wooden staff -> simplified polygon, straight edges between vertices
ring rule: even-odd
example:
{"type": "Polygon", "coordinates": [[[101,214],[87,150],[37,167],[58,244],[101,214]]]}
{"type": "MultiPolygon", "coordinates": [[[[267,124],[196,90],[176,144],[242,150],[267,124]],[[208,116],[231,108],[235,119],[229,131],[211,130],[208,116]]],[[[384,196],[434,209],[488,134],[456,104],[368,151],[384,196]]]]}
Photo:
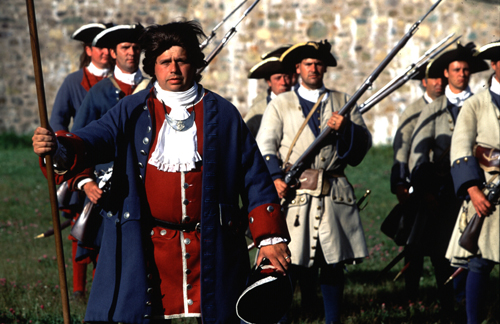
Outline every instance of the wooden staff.
{"type": "MultiPolygon", "coordinates": [[[[61,232],[54,174],[52,159],[51,155],[46,155],[45,159],[46,163],[47,175],[54,232],[58,267],[61,297],[63,310],[64,324],[70,324],[70,317],[69,304],[64,257],[61,232]]],[[[36,21],[35,10],[33,0],[26,0],[31,46],[36,84],[40,121],[43,128],[50,129],[47,112],[42,71],[36,21]]]]}

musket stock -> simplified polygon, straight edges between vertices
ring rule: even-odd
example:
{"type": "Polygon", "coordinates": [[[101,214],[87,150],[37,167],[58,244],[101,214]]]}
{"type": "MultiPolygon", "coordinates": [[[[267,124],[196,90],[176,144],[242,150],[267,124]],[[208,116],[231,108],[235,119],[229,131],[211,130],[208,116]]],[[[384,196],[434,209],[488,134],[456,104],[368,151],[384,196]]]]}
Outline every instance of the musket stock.
{"type": "MultiPolygon", "coordinates": [[[[346,116],[356,105],[356,103],[366,90],[371,87],[373,83],[379,75],[396,55],[402,49],[417,30],[420,24],[437,6],[442,0],[438,0],[422,18],[418,20],[402,38],[398,43],[368,77],[362,85],[339,111],[339,115],[346,116]]],[[[322,145],[325,140],[330,134],[332,130],[330,127],[326,127],[298,159],[286,174],[284,180],[289,186],[297,184],[299,175],[306,167],[305,161],[309,159],[322,145]]]]}

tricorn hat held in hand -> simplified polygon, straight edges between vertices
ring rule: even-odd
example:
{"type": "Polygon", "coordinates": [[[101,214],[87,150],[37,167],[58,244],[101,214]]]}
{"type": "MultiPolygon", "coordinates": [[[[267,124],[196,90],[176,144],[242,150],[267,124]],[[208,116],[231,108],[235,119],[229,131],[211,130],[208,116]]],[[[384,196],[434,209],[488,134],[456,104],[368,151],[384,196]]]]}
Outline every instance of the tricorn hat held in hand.
{"type": "Polygon", "coordinates": [[[107,29],[99,33],[94,39],[92,45],[103,48],[115,48],[118,44],[126,42],[131,43],[138,43],[140,37],[144,31],[144,27],[139,23],[138,24],[128,25],[118,25],[107,29]]]}
{"type": "Polygon", "coordinates": [[[496,41],[488,44],[481,47],[474,55],[475,56],[480,59],[494,61],[492,62],[500,61],[500,40],[496,41]]]}
{"type": "Polygon", "coordinates": [[[273,267],[268,259],[264,258],[259,266],[254,269],[248,280],[247,287],[238,299],[236,306],[236,312],[240,319],[247,323],[254,324],[269,324],[276,323],[283,317],[290,307],[293,298],[292,283],[289,275],[284,276],[273,267]]]}
{"type": "Polygon", "coordinates": [[[488,65],[485,61],[474,56],[474,54],[476,51],[474,42],[470,42],[464,46],[459,42],[457,42],[457,48],[443,53],[432,62],[428,64],[427,73],[427,78],[440,78],[444,77],[444,70],[448,68],[449,64],[456,61],[464,61],[468,63],[469,67],[470,74],[484,71],[489,69],[488,65]]]}
{"type": "Polygon", "coordinates": [[[87,24],[82,26],[75,31],[72,35],[71,37],[72,39],[80,41],[86,44],[92,44],[92,43],[94,39],[98,34],[106,29],[106,28],[111,27],[104,24],[98,23],[90,23],[92,24],[87,24]]]}
{"type": "Polygon", "coordinates": [[[290,66],[295,66],[295,64],[300,63],[303,59],[310,58],[318,59],[322,61],[327,66],[331,66],[333,67],[337,65],[337,61],[331,53],[331,45],[328,41],[324,40],[320,42],[315,42],[311,41],[297,44],[292,46],[281,55],[280,59],[285,65],[290,66]]]}

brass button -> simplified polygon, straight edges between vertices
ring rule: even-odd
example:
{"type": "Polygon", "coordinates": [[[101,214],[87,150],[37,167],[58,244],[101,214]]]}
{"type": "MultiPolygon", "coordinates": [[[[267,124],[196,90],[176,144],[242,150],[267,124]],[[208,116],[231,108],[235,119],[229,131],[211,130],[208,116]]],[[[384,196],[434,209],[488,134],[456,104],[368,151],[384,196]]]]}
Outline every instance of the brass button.
{"type": "Polygon", "coordinates": [[[124,214],[124,218],[127,219],[130,217],[130,213],[129,212],[125,212],[124,214]]]}
{"type": "Polygon", "coordinates": [[[320,209],[323,207],[319,206],[317,208],[318,210],[322,210],[320,209]]]}
{"type": "Polygon", "coordinates": [[[191,242],[192,241],[188,238],[187,238],[185,239],[184,240],[184,244],[189,245],[191,242]]]}
{"type": "Polygon", "coordinates": [[[455,129],[452,127],[450,127],[450,131],[453,131],[455,129]]]}
{"type": "Polygon", "coordinates": [[[297,201],[293,200],[291,202],[292,204],[296,204],[294,203],[297,201]]]}
{"type": "Polygon", "coordinates": [[[149,138],[145,137],[144,139],[143,137],[143,144],[147,145],[149,142],[149,138]]]}
{"type": "Polygon", "coordinates": [[[150,133],[151,131],[151,126],[148,126],[147,129],[147,133],[150,133]]]}
{"type": "Polygon", "coordinates": [[[193,300],[190,299],[189,298],[187,302],[189,306],[193,305],[193,300]]]}
{"type": "Polygon", "coordinates": [[[185,274],[189,275],[191,272],[191,270],[189,269],[185,269],[184,273],[185,271],[185,274]]]}
{"type": "Polygon", "coordinates": [[[184,205],[188,205],[189,204],[189,200],[185,199],[184,198],[183,203],[184,205]]]}
{"type": "Polygon", "coordinates": [[[152,292],[153,291],[153,287],[152,289],[151,287],[147,289],[147,292],[148,294],[152,292]]]}
{"type": "Polygon", "coordinates": [[[185,223],[189,222],[190,221],[190,217],[189,216],[185,216],[184,218],[183,216],[182,222],[185,223]]]}
{"type": "Polygon", "coordinates": [[[348,200],[347,200],[349,203],[352,202],[352,199],[348,198],[348,200]]]}
{"type": "Polygon", "coordinates": [[[332,200],[333,198],[335,201],[336,197],[337,196],[332,196],[332,200]]]}
{"type": "Polygon", "coordinates": [[[184,183],[183,188],[185,189],[189,188],[189,184],[188,183],[184,183]]]}
{"type": "Polygon", "coordinates": [[[187,284],[186,288],[188,289],[186,290],[191,290],[192,289],[192,285],[191,284],[187,284]]]}
{"type": "Polygon", "coordinates": [[[146,305],[149,306],[151,306],[151,301],[146,301],[146,305]]]}
{"type": "Polygon", "coordinates": [[[250,217],[249,220],[250,223],[253,223],[254,222],[254,218],[252,217],[250,217]]]}
{"type": "Polygon", "coordinates": [[[148,110],[148,108],[146,104],[143,108],[144,110],[148,110]]]}
{"type": "Polygon", "coordinates": [[[191,258],[190,257],[190,254],[189,253],[185,253],[184,257],[187,259],[191,258]]]}
{"type": "Polygon", "coordinates": [[[315,219],[319,220],[321,218],[319,217],[321,216],[317,215],[316,214],[315,219]]]}
{"type": "Polygon", "coordinates": [[[274,211],[274,207],[272,206],[268,206],[267,209],[267,211],[271,213],[272,212],[274,211]]]}
{"type": "Polygon", "coordinates": [[[317,230],[320,228],[318,226],[314,226],[314,229],[317,230]]]}
{"type": "Polygon", "coordinates": [[[143,150],[141,150],[140,153],[145,156],[146,155],[147,155],[145,151],[143,150]]]}
{"type": "Polygon", "coordinates": [[[466,158],[465,156],[464,161],[467,162],[468,160],[467,156],[466,158]]]}
{"type": "Polygon", "coordinates": [[[160,231],[160,235],[164,236],[165,235],[167,234],[167,230],[164,229],[160,231]]]}
{"type": "Polygon", "coordinates": [[[338,201],[339,199],[339,201],[343,201],[343,197],[339,197],[338,201]]]}
{"type": "Polygon", "coordinates": [[[457,159],[456,164],[460,164],[460,160],[458,160],[457,159]]]}
{"type": "Polygon", "coordinates": [[[325,161],[326,160],[325,157],[321,157],[321,161],[325,161]]]}
{"type": "Polygon", "coordinates": [[[268,162],[270,160],[270,156],[266,156],[265,158],[268,162]]]}
{"type": "Polygon", "coordinates": [[[108,212],[107,215],[107,217],[112,217],[113,216],[112,212],[108,212]]]}
{"type": "Polygon", "coordinates": [[[154,230],[151,230],[151,231],[150,235],[153,236],[154,234],[154,230]]]}
{"type": "Polygon", "coordinates": [[[450,123],[454,122],[453,121],[450,117],[449,122],[450,123]]]}
{"type": "Polygon", "coordinates": [[[311,249],[315,250],[316,248],[316,246],[312,246],[311,249]]]}
{"type": "Polygon", "coordinates": [[[142,162],[139,162],[138,165],[140,168],[144,168],[144,166],[142,162]]]}

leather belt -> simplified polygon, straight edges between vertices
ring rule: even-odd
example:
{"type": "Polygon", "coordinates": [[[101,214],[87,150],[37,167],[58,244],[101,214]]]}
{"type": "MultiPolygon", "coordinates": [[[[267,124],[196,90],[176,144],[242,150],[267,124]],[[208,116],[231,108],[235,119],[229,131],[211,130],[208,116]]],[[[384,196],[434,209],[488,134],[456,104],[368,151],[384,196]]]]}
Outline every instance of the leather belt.
{"type": "Polygon", "coordinates": [[[339,171],[333,170],[331,171],[325,171],[325,174],[330,177],[333,178],[345,177],[345,174],[343,170],[339,171]]]}
{"type": "Polygon", "coordinates": [[[200,223],[184,223],[186,224],[173,223],[154,218],[153,219],[155,225],[168,229],[186,232],[190,232],[195,231],[200,232],[201,228],[200,227],[200,223]]]}

